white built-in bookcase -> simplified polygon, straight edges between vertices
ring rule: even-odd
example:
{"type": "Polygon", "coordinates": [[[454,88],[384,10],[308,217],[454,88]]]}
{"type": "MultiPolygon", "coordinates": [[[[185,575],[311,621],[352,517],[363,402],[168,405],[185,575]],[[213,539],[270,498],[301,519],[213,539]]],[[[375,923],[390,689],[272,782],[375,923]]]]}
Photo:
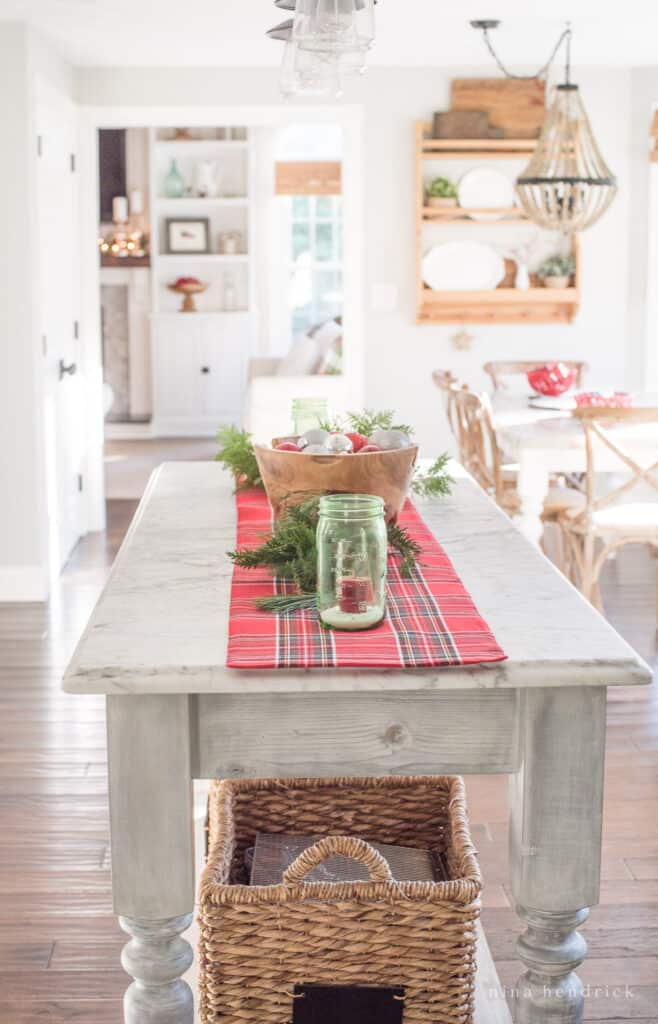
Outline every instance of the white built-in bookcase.
{"type": "Polygon", "coordinates": [[[150,129],[150,175],[153,402],[153,433],[157,435],[213,435],[220,423],[239,422],[244,400],[248,361],[255,333],[254,278],[253,152],[255,131],[242,127],[224,126],[191,129],[192,138],[177,139],[174,128],[160,127],[150,129]],[[202,255],[167,253],[166,221],[170,218],[208,218],[210,251],[202,255]],[[200,161],[211,161],[219,169],[217,195],[205,198],[190,193],[178,199],[165,196],[165,180],[173,159],[188,189],[194,193],[196,164],[200,161]],[[195,297],[198,313],[180,313],[181,297],[166,286],[182,276],[192,276],[209,285],[207,291],[195,297]],[[241,250],[234,254],[220,254],[219,234],[235,230],[242,236],[241,250]],[[235,310],[223,309],[226,275],[231,278],[237,298],[235,310]]]}

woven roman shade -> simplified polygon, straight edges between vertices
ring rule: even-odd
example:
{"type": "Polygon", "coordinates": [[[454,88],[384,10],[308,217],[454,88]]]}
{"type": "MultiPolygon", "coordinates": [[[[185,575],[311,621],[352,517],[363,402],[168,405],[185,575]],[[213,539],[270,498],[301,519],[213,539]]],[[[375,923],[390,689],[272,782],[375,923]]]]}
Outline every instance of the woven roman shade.
{"type": "Polygon", "coordinates": [[[340,195],[342,190],[342,170],[340,162],[324,161],[315,162],[295,161],[293,162],[277,162],[275,170],[275,190],[277,195],[340,195]]]}

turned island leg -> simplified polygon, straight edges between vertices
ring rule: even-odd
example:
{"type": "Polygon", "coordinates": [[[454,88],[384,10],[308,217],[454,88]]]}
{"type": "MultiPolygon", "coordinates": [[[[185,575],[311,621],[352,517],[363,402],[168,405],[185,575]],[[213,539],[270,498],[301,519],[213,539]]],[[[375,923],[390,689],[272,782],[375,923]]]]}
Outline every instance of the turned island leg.
{"type": "Polygon", "coordinates": [[[182,978],[193,962],[193,949],[181,935],[192,923],[194,903],[194,860],[193,815],[188,696],[111,696],[107,698],[107,708],[113,902],[123,930],[131,937],[122,954],[122,966],[134,980],[124,998],[124,1024],[194,1024],[194,1000],[190,988],[182,978]]]}
{"type": "Polygon", "coordinates": [[[511,780],[510,858],[512,893],[525,929],[517,943],[517,953],[527,969],[518,982],[512,1015],[516,1024],[582,1024],[584,1009],[583,987],[576,972],[588,949],[577,928],[588,918],[588,908],[599,901],[606,696],[605,688],[566,687],[524,690],[519,696],[519,723],[520,767],[511,780]]]}

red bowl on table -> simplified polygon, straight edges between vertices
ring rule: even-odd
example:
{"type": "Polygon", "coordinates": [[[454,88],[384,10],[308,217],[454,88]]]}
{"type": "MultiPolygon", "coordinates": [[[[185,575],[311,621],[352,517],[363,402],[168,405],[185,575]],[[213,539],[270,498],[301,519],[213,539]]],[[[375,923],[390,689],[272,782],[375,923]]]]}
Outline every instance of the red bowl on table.
{"type": "Polygon", "coordinates": [[[538,367],[528,372],[527,379],[530,386],[535,392],[548,397],[556,397],[562,395],[572,387],[577,377],[577,371],[563,363],[557,362],[538,367]]]}
{"type": "Polygon", "coordinates": [[[577,407],[614,408],[631,408],[633,404],[632,394],[624,391],[589,391],[577,393],[574,397],[577,407]]]}

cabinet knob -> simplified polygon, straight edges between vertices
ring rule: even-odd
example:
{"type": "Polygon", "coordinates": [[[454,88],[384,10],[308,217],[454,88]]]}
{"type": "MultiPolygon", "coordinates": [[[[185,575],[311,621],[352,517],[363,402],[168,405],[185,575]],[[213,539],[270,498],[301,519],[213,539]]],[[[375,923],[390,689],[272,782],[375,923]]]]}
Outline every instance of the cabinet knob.
{"type": "Polygon", "coordinates": [[[210,372],[210,367],[208,366],[202,366],[201,369],[201,373],[204,374],[209,374],[210,372]]]}

